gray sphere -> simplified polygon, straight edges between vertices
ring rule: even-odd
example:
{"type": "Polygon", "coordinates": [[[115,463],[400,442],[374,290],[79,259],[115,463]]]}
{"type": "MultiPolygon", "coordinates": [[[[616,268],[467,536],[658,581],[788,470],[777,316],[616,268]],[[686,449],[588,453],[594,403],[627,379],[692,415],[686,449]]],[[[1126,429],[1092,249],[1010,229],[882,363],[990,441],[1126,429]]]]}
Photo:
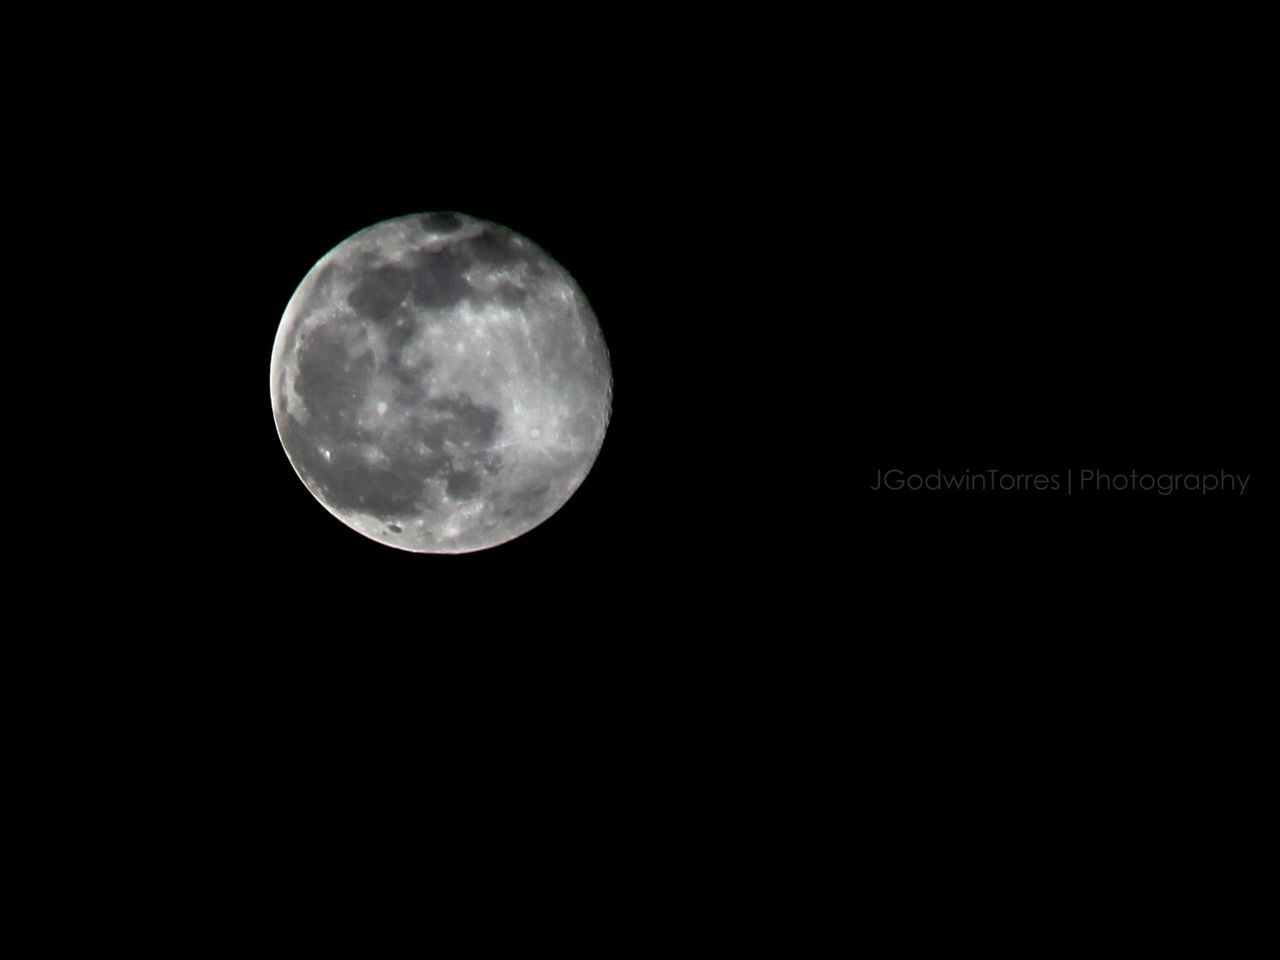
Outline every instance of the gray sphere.
{"type": "Polygon", "coordinates": [[[311,268],[287,305],[275,340],[270,371],[272,404],[281,443],[298,476],[321,504],[347,526],[383,544],[414,552],[461,553],[492,547],[525,533],[557,511],[582,483],[601,448],[611,410],[612,380],[608,354],[597,320],[574,280],[538,246],[507,228],[460,214],[438,213],[402,217],[377,224],[343,241],[311,268]]]}

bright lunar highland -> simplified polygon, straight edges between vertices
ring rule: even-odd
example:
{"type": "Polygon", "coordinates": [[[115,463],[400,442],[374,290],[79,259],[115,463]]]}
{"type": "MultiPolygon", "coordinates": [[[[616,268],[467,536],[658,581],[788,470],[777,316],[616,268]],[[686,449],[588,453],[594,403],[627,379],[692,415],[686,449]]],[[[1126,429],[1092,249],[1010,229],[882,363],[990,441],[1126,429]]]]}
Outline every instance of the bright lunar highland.
{"type": "Polygon", "coordinates": [[[571,276],[533,242],[502,226],[451,212],[390,219],[359,232],[330,251],[308,272],[286,307],[273,348],[270,376],[274,417],[285,452],[304,484],[329,512],[353,529],[383,544],[414,552],[461,553],[493,547],[523,534],[556,512],[582,483],[600,451],[611,411],[612,379],[607,349],[593,311],[571,276]]]}

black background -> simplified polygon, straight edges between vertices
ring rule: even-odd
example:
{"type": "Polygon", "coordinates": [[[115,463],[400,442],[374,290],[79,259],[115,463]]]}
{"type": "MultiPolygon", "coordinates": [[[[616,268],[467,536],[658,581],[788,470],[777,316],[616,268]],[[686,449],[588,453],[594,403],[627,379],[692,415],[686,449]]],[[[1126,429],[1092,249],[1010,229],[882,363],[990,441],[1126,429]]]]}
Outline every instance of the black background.
{"type": "Polygon", "coordinates": [[[984,57],[937,37],[929,53],[895,48],[864,58],[794,45],[773,65],[750,46],[613,65],[603,59],[442,71],[431,84],[409,75],[280,76],[261,86],[231,74],[205,93],[208,107],[173,137],[174,199],[204,210],[197,263],[229,262],[198,281],[205,313],[193,344],[210,435],[173,444],[209,518],[201,536],[175,545],[164,578],[214,620],[264,617],[277,641],[257,649],[273,677],[319,656],[332,684],[347,670],[410,705],[419,679],[451,676],[459,691],[497,687],[538,714],[550,692],[587,698],[573,722],[615,700],[643,713],[648,689],[773,701],[834,718],[850,708],[844,685],[871,669],[883,670],[885,691],[966,673],[994,678],[1009,658],[1064,663],[1059,633],[1090,653],[1038,676],[1041,686],[1120,676],[1129,690],[1157,663],[1229,671],[1253,649],[1232,619],[1260,580],[1254,552],[1268,479],[1259,462],[1264,364],[1258,284],[1263,262],[1254,231],[1259,130],[1246,102],[1249,62],[1211,69],[1177,46],[1116,44],[1002,49],[984,57]],[[266,371],[280,313],[305,271],[334,244],[379,219],[425,210],[457,210],[505,224],[538,242],[576,277],[600,318],[616,377],[613,418],[600,457],[584,485],[552,519],[507,545],[465,556],[412,555],[375,545],[331,518],[293,475],[272,423],[266,371]],[[877,470],[1250,473],[1245,497],[873,494],[877,470]],[[1179,621],[1178,640],[1156,622],[1171,613],[1179,621]]]}
{"type": "MultiPolygon", "coordinates": [[[[994,856],[1010,877],[1060,862],[1064,874],[1126,859],[1170,872],[1203,852],[1190,837],[1170,853],[1169,832],[1187,821],[1228,840],[1241,823],[1221,811],[1250,803],[1251,752],[1263,713],[1264,644],[1250,613],[1262,590],[1266,361],[1254,61],[1199,25],[1173,41],[1153,25],[1100,24],[1077,35],[971,22],[972,36],[935,21],[843,31],[817,24],[592,24],[594,43],[464,44],[439,30],[408,65],[355,29],[342,47],[263,43],[255,28],[188,66],[189,41],[171,44],[123,90],[83,93],[106,119],[84,146],[104,159],[82,191],[113,196],[114,241],[154,294],[133,429],[149,526],[133,527],[91,573],[104,599],[93,611],[138,639],[95,648],[76,669],[127,680],[104,698],[175,771],[192,757],[227,773],[213,783],[193,764],[184,782],[236,810],[291,863],[325,876],[348,837],[381,846],[457,839],[526,865],[516,884],[538,885],[538,865],[565,861],[589,877],[625,862],[670,875],[690,857],[740,870],[800,848],[851,863],[862,840],[951,864],[953,887],[994,856]],[[271,346],[285,304],[312,263],[353,232],[389,216],[456,209],[523,232],[569,269],[593,305],[610,348],[615,381],[614,416],[593,472],[556,516],[506,546],[456,558],[407,554],[367,541],[329,516],[294,475],[275,433],[267,381],[271,346]],[[881,496],[868,490],[878,469],[1251,473],[1246,497],[881,496]],[[423,825],[427,802],[447,812],[423,825]]],[[[888,857],[886,883],[910,885],[914,859],[888,857]]],[[[235,844],[234,817],[212,835],[235,844]]]]}
{"type": "Polygon", "coordinates": [[[1160,565],[1237,557],[1252,537],[1267,482],[1257,463],[1264,370],[1256,286],[1262,259],[1250,228],[1256,134],[1246,109],[1175,57],[1138,67],[1123,50],[1088,63],[1028,57],[881,78],[824,67],[807,77],[671,75],[632,81],[611,74],[593,91],[577,76],[527,96],[506,82],[460,88],[437,116],[434,103],[333,91],[315,105],[304,86],[254,111],[232,112],[193,149],[186,192],[208,208],[207,257],[234,248],[235,265],[206,290],[217,343],[199,342],[219,439],[199,473],[217,478],[219,519],[193,559],[233,568],[251,596],[302,595],[326,582],[323,622],[366,623],[366,597],[388,624],[416,620],[395,598],[450,596],[431,616],[537,618],[570,609],[584,623],[681,623],[719,633],[767,623],[792,630],[858,584],[910,591],[911,571],[967,552],[1008,572],[971,585],[1000,590],[1000,577],[1087,578],[1125,555],[1125,577],[1158,581],[1160,565]],[[601,319],[615,368],[615,411],[603,453],[581,491],[546,524],[502,548],[462,557],[412,556],[380,548],[327,517],[288,468],[271,422],[263,378],[278,317],[297,282],[318,256],[362,226],[410,211],[452,209],[499,221],[535,239],[576,276],[601,319]],[[1246,497],[883,495],[869,491],[879,469],[1234,473],[1252,475],[1246,497]]]}

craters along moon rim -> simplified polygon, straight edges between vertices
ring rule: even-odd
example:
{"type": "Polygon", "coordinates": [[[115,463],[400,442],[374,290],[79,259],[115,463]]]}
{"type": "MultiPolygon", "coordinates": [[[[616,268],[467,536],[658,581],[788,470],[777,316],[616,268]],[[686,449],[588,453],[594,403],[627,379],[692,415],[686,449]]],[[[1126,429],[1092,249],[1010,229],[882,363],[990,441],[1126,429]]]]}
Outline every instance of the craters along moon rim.
{"type": "Polygon", "coordinates": [[[582,483],[599,453],[611,413],[612,381],[608,352],[596,318],[573,278],[532,241],[504,227],[454,212],[405,216],[374,225],[341,242],[310,269],[286,307],[274,344],[270,377],[274,417],[285,452],[305,486],[331,514],[356,531],[383,544],[418,553],[463,553],[492,547],[524,534],[556,512],[582,483]]]}

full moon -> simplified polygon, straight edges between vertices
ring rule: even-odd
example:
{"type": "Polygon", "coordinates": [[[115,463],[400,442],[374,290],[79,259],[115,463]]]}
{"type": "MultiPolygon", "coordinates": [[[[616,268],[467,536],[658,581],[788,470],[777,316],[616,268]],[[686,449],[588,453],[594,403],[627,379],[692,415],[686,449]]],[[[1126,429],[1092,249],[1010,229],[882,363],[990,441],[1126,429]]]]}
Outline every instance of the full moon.
{"type": "Polygon", "coordinates": [[[288,302],[274,344],[269,377],[276,427],[288,458],[307,489],[337,520],[379,543],[414,552],[455,554],[481,550],[512,540],[546,520],[568,500],[586,477],[601,448],[611,410],[612,378],[608,352],[595,316],[573,277],[533,242],[505,227],[457,213],[432,213],[391,219],[359,231],[316,262],[288,302]]]}

